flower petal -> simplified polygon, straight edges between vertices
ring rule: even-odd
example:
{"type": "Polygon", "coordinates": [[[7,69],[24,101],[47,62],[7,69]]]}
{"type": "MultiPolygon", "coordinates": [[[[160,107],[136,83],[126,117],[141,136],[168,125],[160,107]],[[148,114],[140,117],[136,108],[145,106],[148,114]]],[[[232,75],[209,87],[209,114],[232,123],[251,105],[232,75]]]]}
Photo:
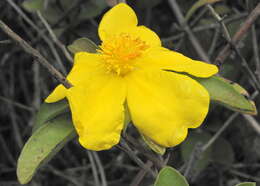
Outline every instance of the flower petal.
{"type": "Polygon", "coordinates": [[[209,103],[209,95],[205,88],[188,76],[171,72],[162,71],[158,70],[149,72],[139,71],[132,73],[128,80],[128,88],[127,101],[131,117],[134,124],[142,134],[150,138],[158,144],[165,147],[172,147],[182,142],[186,137],[188,128],[195,128],[201,125],[208,111],[209,103]]]}
{"type": "Polygon", "coordinates": [[[76,129],[79,135],[79,141],[82,146],[88,149],[93,150],[105,150],[110,148],[118,143],[120,139],[120,135],[124,125],[124,105],[126,94],[126,90],[123,82],[121,78],[110,77],[110,78],[98,76],[89,85],[84,87],[78,86],[73,87],[68,90],[67,95],[72,113],[73,122],[76,129]]]}
{"type": "Polygon", "coordinates": [[[152,49],[148,52],[146,54],[140,62],[141,67],[144,68],[155,68],[159,69],[170,70],[178,72],[184,72],[197,77],[206,78],[218,73],[218,69],[217,66],[203,62],[195,60],[193,60],[185,56],[180,53],[166,49],[167,48],[157,47],[159,48],[154,48],[152,49]]]}
{"type": "MultiPolygon", "coordinates": [[[[96,74],[97,74],[105,72],[101,70],[104,70],[100,64],[101,64],[100,60],[100,56],[97,54],[92,54],[85,52],[80,52],[76,54],[74,58],[74,65],[72,69],[68,75],[67,78],[69,81],[73,86],[78,85],[84,85],[87,81],[91,81],[96,74]]],[[[45,100],[45,102],[50,103],[58,101],[64,98],[66,94],[66,90],[68,90],[62,85],[58,85],[54,90],[45,100]]]]}
{"type": "Polygon", "coordinates": [[[98,31],[100,39],[103,41],[104,40],[112,34],[117,34],[122,32],[122,30],[127,30],[130,28],[136,27],[138,22],[136,15],[132,8],[124,3],[121,3],[115,6],[106,13],[103,17],[99,25],[98,31]]]}
{"type": "Polygon", "coordinates": [[[131,29],[129,29],[126,31],[125,32],[130,35],[137,38],[141,38],[139,39],[143,41],[150,47],[160,47],[161,45],[161,41],[159,37],[155,32],[148,28],[144,26],[138,26],[131,29]]]}
{"type": "Polygon", "coordinates": [[[66,90],[68,90],[62,85],[58,85],[53,91],[45,100],[46,103],[51,103],[56,102],[64,98],[65,98],[66,94],[66,90]]]}

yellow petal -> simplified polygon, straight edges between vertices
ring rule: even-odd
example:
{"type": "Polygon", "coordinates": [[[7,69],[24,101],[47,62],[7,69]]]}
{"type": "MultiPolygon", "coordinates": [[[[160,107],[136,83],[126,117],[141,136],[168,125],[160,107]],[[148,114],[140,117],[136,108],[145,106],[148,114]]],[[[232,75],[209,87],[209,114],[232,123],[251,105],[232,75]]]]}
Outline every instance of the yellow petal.
{"type": "Polygon", "coordinates": [[[134,27],[137,26],[138,21],[135,13],[132,9],[131,7],[124,3],[121,3],[115,6],[106,13],[103,17],[99,25],[98,31],[100,39],[103,40],[108,37],[112,34],[117,34],[122,32],[123,29],[124,31],[134,27]]]}
{"type": "Polygon", "coordinates": [[[62,85],[58,85],[54,90],[45,100],[46,103],[51,103],[56,102],[64,98],[65,98],[66,94],[66,88],[62,85]]]}
{"type": "MultiPolygon", "coordinates": [[[[68,75],[67,78],[72,85],[74,86],[79,85],[83,85],[90,81],[97,75],[101,73],[104,73],[104,70],[102,66],[100,61],[101,59],[99,55],[97,54],[92,54],[85,52],[76,53],[76,54],[74,58],[74,65],[72,69],[68,75]]],[[[54,90],[45,100],[45,102],[50,103],[58,101],[64,98],[66,94],[66,90],[67,90],[63,85],[59,85],[54,90]]]]}
{"type": "Polygon", "coordinates": [[[116,77],[112,77],[108,78],[104,76],[97,76],[93,82],[87,86],[76,86],[71,88],[67,91],[67,95],[72,113],[73,122],[79,136],[79,141],[82,146],[88,149],[93,150],[105,150],[110,148],[118,143],[120,139],[120,135],[124,125],[124,105],[126,94],[126,90],[122,79],[116,77]]]}
{"type": "Polygon", "coordinates": [[[196,81],[185,75],[178,74],[173,72],[159,71],[151,71],[147,72],[139,70],[141,71],[136,71],[129,76],[128,81],[128,88],[127,101],[130,112],[131,118],[134,124],[142,134],[150,138],[158,144],[165,147],[172,147],[182,142],[186,137],[188,128],[195,128],[200,126],[207,114],[209,105],[209,96],[207,90],[198,83],[196,81]]]}
{"type": "Polygon", "coordinates": [[[102,59],[100,55],[98,54],[89,53],[85,52],[78,52],[80,53],[76,53],[74,60],[74,65],[71,71],[67,77],[68,80],[74,85],[81,85],[85,84],[85,83],[93,80],[95,76],[97,76],[101,74],[105,74],[106,73],[106,69],[104,68],[102,59]]]}
{"type": "Polygon", "coordinates": [[[177,52],[171,51],[165,48],[160,47],[162,48],[157,47],[159,48],[154,48],[152,49],[148,52],[146,54],[140,62],[141,67],[144,68],[154,68],[161,69],[170,70],[178,72],[184,72],[197,77],[206,78],[218,73],[218,69],[217,66],[203,62],[195,60],[193,60],[177,52]]]}
{"type": "Polygon", "coordinates": [[[157,34],[155,32],[144,26],[139,26],[131,29],[129,29],[126,31],[125,32],[130,35],[134,38],[138,38],[143,41],[150,47],[160,47],[161,45],[161,41],[157,34]]]}

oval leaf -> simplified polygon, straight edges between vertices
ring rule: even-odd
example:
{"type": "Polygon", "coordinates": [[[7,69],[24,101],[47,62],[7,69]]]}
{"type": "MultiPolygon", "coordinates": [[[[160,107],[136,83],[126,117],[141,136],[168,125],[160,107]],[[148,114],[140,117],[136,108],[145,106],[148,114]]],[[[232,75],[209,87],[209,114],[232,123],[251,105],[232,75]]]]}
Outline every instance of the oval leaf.
{"type": "Polygon", "coordinates": [[[175,169],[171,167],[167,166],[168,167],[164,167],[159,173],[156,179],[154,186],[187,186],[189,185],[184,176],[183,176],[175,169]]]}
{"type": "Polygon", "coordinates": [[[215,76],[211,76],[213,77],[202,79],[204,78],[193,78],[195,79],[207,89],[210,95],[211,100],[216,102],[232,110],[243,113],[255,115],[257,112],[254,102],[248,98],[247,93],[242,87],[237,84],[236,84],[221,77],[215,76]]]}
{"type": "Polygon", "coordinates": [[[40,127],[48,121],[61,114],[69,111],[69,105],[66,99],[63,99],[63,100],[55,102],[56,103],[43,103],[40,108],[36,116],[35,121],[33,128],[33,132],[34,132],[40,127]]]}
{"type": "Polygon", "coordinates": [[[25,184],[29,182],[32,178],[38,168],[43,165],[47,163],[64,145],[74,137],[75,137],[76,133],[69,115],[63,115],[56,118],[46,123],[46,125],[41,126],[28,140],[23,148],[18,160],[17,171],[17,175],[18,179],[21,184],[25,184]]]}
{"type": "Polygon", "coordinates": [[[235,186],[256,186],[256,183],[254,182],[246,182],[238,184],[235,186]]]}
{"type": "Polygon", "coordinates": [[[75,54],[75,53],[79,52],[83,52],[96,53],[98,48],[98,46],[93,42],[89,39],[87,38],[81,38],[76,40],[75,40],[72,44],[68,46],[69,51],[75,54]]]}

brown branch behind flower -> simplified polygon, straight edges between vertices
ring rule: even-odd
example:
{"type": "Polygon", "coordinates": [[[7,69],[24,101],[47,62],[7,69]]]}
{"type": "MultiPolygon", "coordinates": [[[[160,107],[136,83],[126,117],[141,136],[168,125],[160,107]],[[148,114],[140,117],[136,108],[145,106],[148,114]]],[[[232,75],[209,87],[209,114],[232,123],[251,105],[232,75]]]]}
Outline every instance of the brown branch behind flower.
{"type": "Polygon", "coordinates": [[[1,20],[0,21],[0,28],[11,38],[21,46],[24,50],[26,52],[34,57],[36,62],[38,62],[50,72],[50,74],[54,77],[62,84],[67,88],[73,87],[72,86],[67,79],[48,62],[37,50],[32,47],[24,40],[18,35],[14,32],[1,20]]]}
{"type": "Polygon", "coordinates": [[[171,8],[177,19],[179,23],[182,28],[186,33],[194,48],[202,60],[206,62],[210,63],[210,60],[208,56],[200,44],[198,40],[195,36],[194,34],[186,22],[185,18],[184,17],[176,0],[168,0],[169,3],[171,8]]]}
{"type": "MultiPolygon", "coordinates": [[[[260,3],[258,3],[258,4],[250,14],[244,23],[236,33],[230,42],[234,45],[238,43],[249,30],[254,23],[256,19],[257,19],[260,14],[260,3]]],[[[214,62],[215,65],[216,63],[219,67],[220,66],[224,63],[225,59],[229,56],[232,50],[232,47],[229,42],[220,52],[216,58],[214,62]]]]}

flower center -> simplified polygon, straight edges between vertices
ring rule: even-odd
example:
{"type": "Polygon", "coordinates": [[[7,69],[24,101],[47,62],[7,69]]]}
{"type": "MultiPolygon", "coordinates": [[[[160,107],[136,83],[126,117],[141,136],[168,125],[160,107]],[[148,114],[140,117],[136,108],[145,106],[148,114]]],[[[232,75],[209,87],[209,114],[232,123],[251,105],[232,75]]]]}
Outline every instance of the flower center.
{"type": "Polygon", "coordinates": [[[98,51],[100,52],[104,60],[105,66],[108,71],[108,72],[115,73],[120,76],[124,76],[125,75],[134,69],[134,59],[142,55],[143,52],[149,47],[145,42],[138,38],[134,37],[134,38],[128,34],[122,33],[122,34],[115,36],[112,37],[107,40],[103,41],[100,47],[102,49],[98,51]]]}

